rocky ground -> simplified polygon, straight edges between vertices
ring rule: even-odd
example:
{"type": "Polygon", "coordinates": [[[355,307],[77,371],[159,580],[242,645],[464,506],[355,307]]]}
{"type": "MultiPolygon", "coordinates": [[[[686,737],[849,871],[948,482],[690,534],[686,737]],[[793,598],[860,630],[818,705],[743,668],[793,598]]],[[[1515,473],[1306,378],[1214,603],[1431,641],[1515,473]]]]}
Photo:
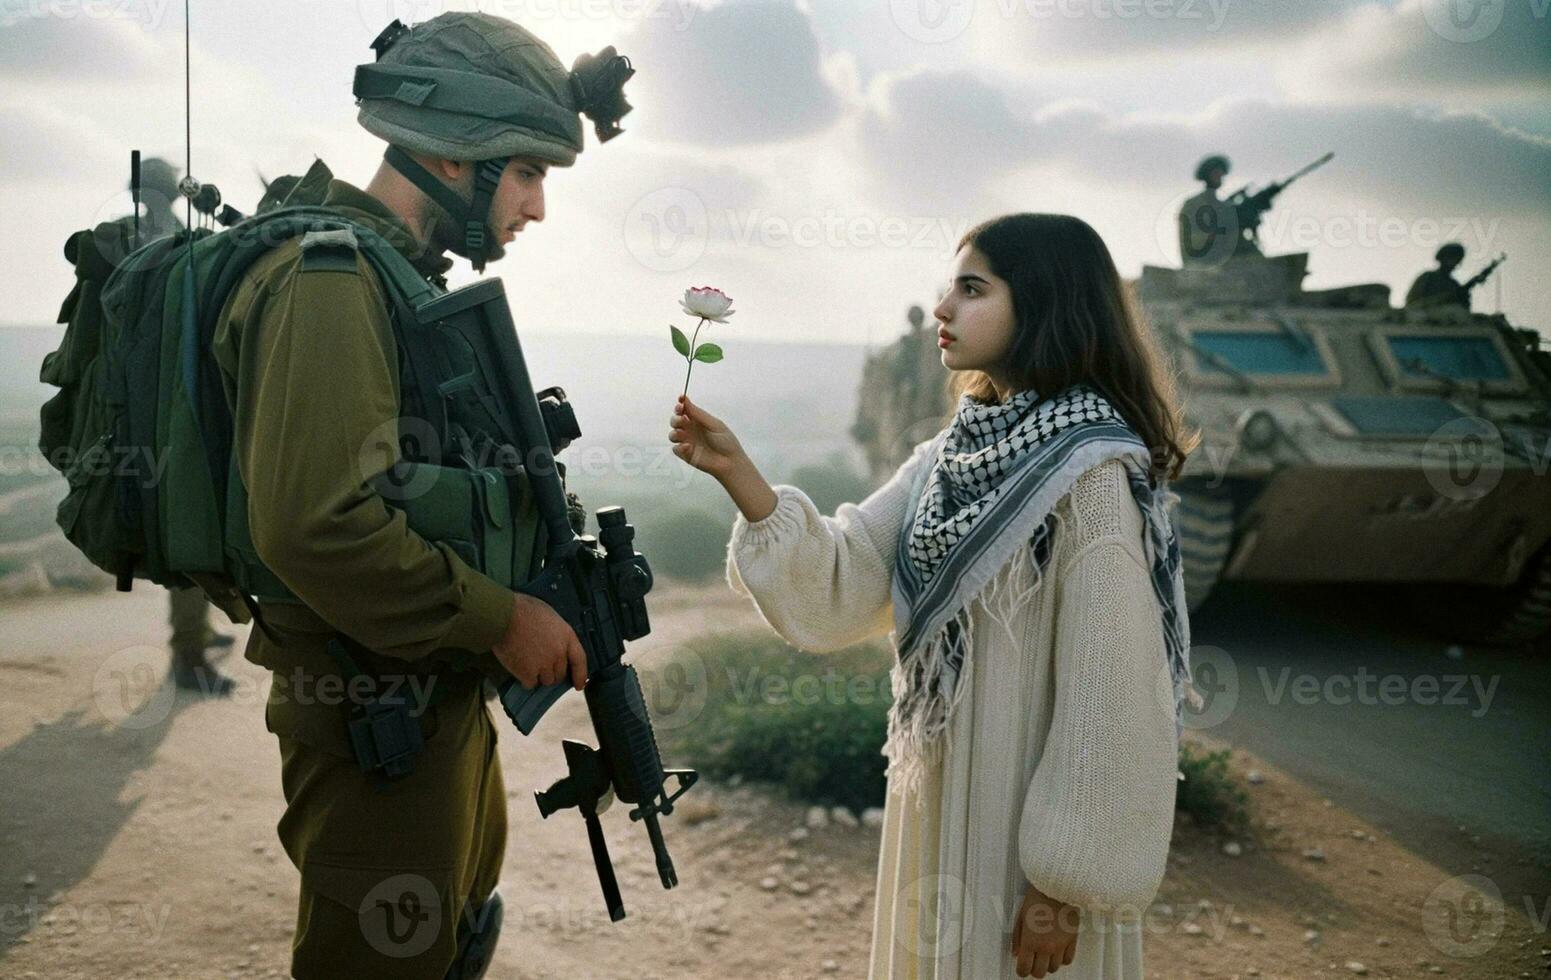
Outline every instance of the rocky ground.
{"type": "MultiPolygon", "coordinates": [[[[0,605],[0,975],[7,977],[284,977],[297,880],[274,837],[281,805],[275,751],[260,714],[266,675],[233,655],[224,664],[242,681],[236,698],[218,702],[170,698],[162,685],[165,601],[151,589],[127,594],[53,594],[0,605]]],[[[567,698],[530,739],[502,730],[500,747],[511,805],[511,831],[504,878],[508,927],[491,976],[521,978],[852,977],[863,976],[869,947],[877,829],[857,814],[814,811],[750,785],[701,784],[666,825],[681,884],[673,892],[660,889],[643,832],[616,808],[604,816],[630,918],[612,925],[603,912],[581,822],[568,814],[541,821],[530,793],[560,775],[560,738],[591,738],[581,699],[567,698]]],[[[1546,977],[1551,960],[1544,907],[1502,907],[1397,842],[1252,756],[1235,750],[1230,766],[1250,794],[1252,825],[1232,840],[1179,820],[1167,878],[1148,919],[1147,973],[1156,978],[1313,977],[1546,977]]],[[[756,628],[751,609],[717,589],[665,591],[656,608],[656,632],[634,655],[647,668],[704,631],[756,628]]],[[[1517,857],[1483,853],[1483,869],[1517,857]]]]}

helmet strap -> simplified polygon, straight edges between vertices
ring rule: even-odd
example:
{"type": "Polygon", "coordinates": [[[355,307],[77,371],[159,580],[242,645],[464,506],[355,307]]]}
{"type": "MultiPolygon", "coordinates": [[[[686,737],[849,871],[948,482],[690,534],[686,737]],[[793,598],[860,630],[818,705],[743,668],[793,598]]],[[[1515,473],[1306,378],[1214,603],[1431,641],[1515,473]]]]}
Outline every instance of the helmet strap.
{"type": "Polygon", "coordinates": [[[483,271],[485,263],[485,247],[491,233],[486,222],[496,189],[510,157],[480,160],[476,170],[474,194],[471,201],[466,201],[451,187],[428,171],[401,148],[390,144],[385,153],[385,161],[446,211],[454,222],[463,224],[466,253],[476,271],[483,271]]]}

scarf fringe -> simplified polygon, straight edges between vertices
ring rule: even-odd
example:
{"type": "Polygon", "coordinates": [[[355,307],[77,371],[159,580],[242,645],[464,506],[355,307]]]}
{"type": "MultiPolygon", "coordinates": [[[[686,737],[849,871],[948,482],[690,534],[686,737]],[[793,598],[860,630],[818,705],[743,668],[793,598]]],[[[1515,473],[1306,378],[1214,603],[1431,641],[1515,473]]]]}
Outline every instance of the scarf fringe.
{"type": "MultiPolygon", "coordinates": [[[[946,730],[968,686],[953,671],[952,663],[969,664],[974,643],[976,621],[972,611],[977,604],[1007,634],[1014,652],[1020,647],[1012,625],[1019,611],[1038,594],[1045,578],[1032,545],[1021,546],[977,595],[971,597],[960,611],[931,638],[908,664],[897,659],[891,672],[892,705],[889,713],[888,738],[883,752],[888,758],[887,779],[921,802],[918,790],[926,770],[941,763],[946,730]],[[946,681],[952,693],[946,700],[938,694],[946,681]]],[[[1056,518],[1048,544],[1053,548],[1060,519],[1056,518]]]]}

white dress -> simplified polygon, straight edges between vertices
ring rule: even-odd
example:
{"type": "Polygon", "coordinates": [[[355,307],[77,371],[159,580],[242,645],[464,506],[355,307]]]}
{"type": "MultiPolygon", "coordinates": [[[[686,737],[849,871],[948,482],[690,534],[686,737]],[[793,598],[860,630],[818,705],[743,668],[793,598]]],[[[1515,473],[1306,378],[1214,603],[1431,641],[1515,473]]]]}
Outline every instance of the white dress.
{"type": "MultiPolygon", "coordinates": [[[[1038,590],[1001,623],[978,601],[971,609],[973,642],[961,684],[969,685],[953,714],[941,763],[929,768],[913,794],[890,782],[879,857],[870,977],[997,979],[1017,976],[1010,946],[1013,924],[1028,883],[1082,909],[1079,944],[1073,962],[1056,974],[1064,980],[1142,980],[1142,917],[1163,878],[1172,825],[1178,764],[1173,692],[1160,620],[1144,557],[1142,520],[1119,461],[1088,469],[1058,506],[1056,540],[1038,590]]],[[[832,651],[892,631],[891,577],[899,532],[917,468],[929,464],[924,443],[888,483],[859,504],[843,504],[833,517],[822,516],[800,489],[777,487],[778,505],[770,517],[752,524],[738,517],[729,546],[728,581],[738,593],[752,597],[768,624],[792,645],[810,651],[832,651]]],[[[1032,585],[1026,563],[1011,563],[992,588],[1032,585]]]]}

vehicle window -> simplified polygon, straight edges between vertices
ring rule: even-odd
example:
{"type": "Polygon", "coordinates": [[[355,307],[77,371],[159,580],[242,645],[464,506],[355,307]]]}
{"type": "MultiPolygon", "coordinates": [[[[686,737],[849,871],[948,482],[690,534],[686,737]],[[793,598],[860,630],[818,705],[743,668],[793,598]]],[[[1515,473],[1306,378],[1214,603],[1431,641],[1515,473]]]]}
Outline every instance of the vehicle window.
{"type": "Polygon", "coordinates": [[[1409,377],[1423,378],[1440,376],[1453,380],[1503,381],[1510,378],[1509,369],[1489,337],[1475,337],[1403,335],[1387,337],[1392,355],[1402,371],[1409,377]]]}
{"type": "Polygon", "coordinates": [[[1190,335],[1196,347],[1212,356],[1198,358],[1200,370],[1222,372],[1222,364],[1212,362],[1220,359],[1239,372],[1255,374],[1324,375],[1329,371],[1318,349],[1312,344],[1286,334],[1257,331],[1197,330],[1190,335]]]}

